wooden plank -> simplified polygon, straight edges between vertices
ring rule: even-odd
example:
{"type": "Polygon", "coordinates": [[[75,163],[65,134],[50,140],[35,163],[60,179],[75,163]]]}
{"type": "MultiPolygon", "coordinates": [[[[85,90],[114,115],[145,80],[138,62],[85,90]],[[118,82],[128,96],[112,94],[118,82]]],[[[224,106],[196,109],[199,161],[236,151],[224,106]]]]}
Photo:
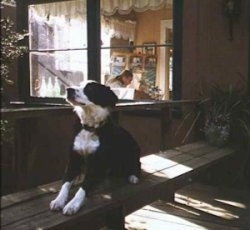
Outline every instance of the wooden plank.
{"type": "Polygon", "coordinates": [[[141,159],[142,166],[142,170],[148,173],[153,174],[159,171],[169,168],[186,161],[191,160],[195,157],[189,153],[185,152],[182,152],[174,150],[170,150],[166,151],[148,155],[142,158],[141,159]]]}
{"type": "MultiPolygon", "coordinates": [[[[110,206],[119,204],[123,204],[128,201],[133,197],[141,199],[141,203],[137,204],[136,208],[139,208],[149,202],[151,202],[158,198],[160,192],[155,193],[157,187],[160,188],[159,185],[165,184],[166,180],[165,178],[153,177],[154,176],[148,177],[141,182],[139,186],[135,186],[127,184],[117,188],[113,188],[105,193],[99,194],[99,199],[96,199],[96,196],[92,196],[86,201],[84,206],[78,215],[82,216],[82,221],[88,217],[92,215],[96,215],[101,209],[106,210],[110,206]],[[141,194],[145,194],[147,196],[142,198],[141,194]]],[[[3,218],[3,229],[26,229],[18,226],[30,226],[31,224],[30,220],[26,217],[32,216],[32,227],[39,226],[45,229],[50,225],[40,225],[43,223],[42,219],[46,217],[46,223],[51,224],[61,225],[65,220],[68,224],[68,219],[58,219],[57,214],[55,218],[53,213],[48,210],[48,204],[52,198],[45,197],[43,201],[42,198],[29,202],[33,202],[26,205],[26,207],[12,207],[8,209],[5,213],[9,213],[10,216],[14,213],[19,214],[17,218],[11,216],[12,221],[15,221],[13,225],[4,221],[7,220],[3,218]],[[39,212],[34,208],[39,206],[39,212]],[[49,212],[51,216],[47,213],[49,212]],[[21,211],[25,210],[25,212],[21,211]]]]}
{"type": "MultiPolygon", "coordinates": [[[[223,198],[226,199],[230,200],[231,199],[235,199],[237,203],[238,202],[244,202],[248,204],[250,204],[250,192],[250,188],[242,188],[238,189],[236,188],[220,187],[216,187],[199,183],[192,183],[191,185],[187,186],[182,189],[179,190],[178,193],[182,193],[189,194],[196,193],[201,195],[202,196],[203,194],[209,197],[215,196],[213,197],[219,197],[223,194],[223,198]]],[[[247,207],[249,207],[250,210],[250,205],[247,207]]]]}
{"type": "MultiPolygon", "coordinates": [[[[166,151],[149,155],[141,158],[142,168],[145,172],[152,173],[172,166],[185,160],[187,160],[192,156],[188,156],[182,152],[174,150],[168,150],[166,151]]],[[[43,195],[49,192],[49,193],[53,193],[58,192],[59,188],[60,190],[61,182],[59,181],[45,185],[39,186],[37,188],[26,191],[19,192],[17,193],[1,197],[1,208],[4,208],[14,203],[19,202],[23,202],[29,199],[32,199],[37,196],[43,195]]],[[[199,143],[196,145],[187,145],[189,150],[191,149],[190,146],[193,146],[197,147],[197,145],[201,151],[200,146],[204,147],[204,143],[202,142],[203,143],[199,143]]],[[[209,148],[209,146],[205,145],[205,146],[209,148]]]]}
{"type": "Polygon", "coordinates": [[[167,168],[155,173],[156,176],[159,176],[167,178],[172,179],[181,175],[185,174],[186,177],[189,177],[191,174],[187,174],[187,173],[192,171],[192,174],[194,174],[199,171],[203,170],[219,161],[220,159],[224,159],[227,156],[231,156],[235,151],[232,149],[217,149],[217,150],[205,155],[203,155],[199,157],[194,157],[191,159],[187,159],[186,161],[178,162],[179,164],[174,165],[171,167],[167,168]]]}
{"type": "Polygon", "coordinates": [[[197,149],[203,148],[208,146],[209,145],[205,142],[203,141],[196,141],[198,142],[189,143],[184,145],[178,146],[173,149],[175,149],[182,152],[188,152],[193,151],[197,149]]]}
{"type": "Polygon", "coordinates": [[[197,157],[205,155],[217,150],[219,148],[213,147],[215,146],[211,146],[207,145],[209,146],[204,146],[203,148],[199,148],[192,151],[189,151],[187,152],[194,156],[197,157]]]}
{"type": "MultiPolygon", "coordinates": [[[[28,217],[29,216],[36,215],[44,212],[48,210],[50,201],[55,197],[55,194],[49,194],[49,192],[46,196],[40,197],[38,198],[40,199],[31,199],[20,205],[9,206],[9,208],[5,210],[2,214],[2,225],[5,225],[10,223],[8,221],[12,222],[13,221],[17,221],[20,219],[24,219],[28,217]],[[39,207],[39,209],[36,208],[39,207]]],[[[123,194],[124,188],[123,190],[124,186],[128,191],[132,190],[128,188],[130,187],[138,187],[136,186],[130,185],[126,186],[123,184],[119,185],[115,184],[114,185],[110,184],[110,187],[104,191],[103,192],[99,191],[99,196],[104,197],[104,199],[110,200],[109,199],[109,195],[113,193],[116,187],[118,195],[118,197],[123,194]],[[121,190],[119,193],[119,189],[121,190]]],[[[148,182],[153,184],[157,183],[153,180],[149,180],[141,185],[142,189],[146,188],[148,182]]],[[[85,206],[87,210],[88,208],[88,204],[90,199],[89,199],[85,202],[85,206]]],[[[115,197],[117,196],[114,196],[111,201],[116,202],[115,197]]],[[[100,204],[95,202],[93,202],[98,205],[100,204]]],[[[96,198],[96,195],[92,196],[96,198]]],[[[93,206],[93,203],[90,205],[93,206]]],[[[101,199],[97,199],[97,201],[99,200],[101,199]]],[[[74,192],[73,190],[72,193],[74,192]]]]}
{"type": "MultiPolygon", "coordinates": [[[[37,190],[33,190],[26,193],[20,193],[21,196],[17,197],[18,201],[16,204],[21,201],[25,203],[20,206],[15,205],[14,207],[9,207],[10,208],[9,209],[5,211],[2,220],[2,226],[10,224],[8,221],[12,222],[16,222],[23,219],[27,218],[30,216],[40,215],[42,213],[48,210],[49,203],[53,198],[54,196],[49,195],[52,189],[53,193],[57,191],[58,187],[56,189],[50,184],[51,185],[44,186],[42,187],[46,190],[43,190],[42,195],[48,195],[45,197],[36,197],[37,195],[37,190]],[[33,201],[34,197],[39,198],[39,199],[34,200],[33,201]],[[36,208],[39,207],[39,209],[36,208]]],[[[146,181],[145,180],[145,185],[143,187],[144,182],[140,186],[143,192],[146,187],[155,186],[155,182],[151,179],[150,179],[146,181]],[[151,182],[153,182],[152,186],[151,182]],[[150,183],[147,182],[149,181],[150,183]]],[[[9,198],[12,197],[10,198],[16,197],[11,195],[10,194],[9,198]]],[[[126,188],[130,193],[131,189],[126,188]]],[[[13,198],[12,200],[11,198],[12,203],[13,205],[14,201],[13,198]]],[[[121,193],[118,192],[120,198],[121,193]]],[[[5,205],[5,208],[9,206],[5,205]]],[[[9,201],[10,199],[6,199],[9,201]]],[[[55,184],[58,185],[58,183],[55,184]]],[[[121,190],[124,191],[124,189],[121,190]]],[[[161,182],[163,181],[162,179],[161,182]]]]}
{"type": "Polygon", "coordinates": [[[188,186],[181,189],[175,194],[175,200],[180,203],[204,212],[214,216],[218,217],[222,220],[224,220],[238,226],[243,226],[250,229],[250,189],[242,189],[238,190],[227,188],[215,187],[206,185],[198,184],[193,184],[190,186],[188,186]]]}
{"type": "Polygon", "coordinates": [[[95,218],[96,215],[104,215],[108,210],[112,210],[112,207],[116,206],[120,204],[130,197],[135,196],[144,192],[146,188],[152,185],[152,187],[159,183],[165,181],[161,178],[151,178],[142,182],[140,186],[136,186],[127,184],[118,188],[115,190],[107,191],[106,195],[104,193],[92,196],[87,199],[83,207],[78,214],[72,217],[66,217],[61,214],[52,212],[48,210],[48,205],[53,195],[49,196],[43,197],[39,199],[25,203],[24,205],[11,207],[4,212],[3,220],[2,225],[2,229],[31,229],[35,228],[39,226],[42,229],[49,229],[53,226],[69,226],[74,225],[78,218],[82,221],[90,220],[88,218],[95,218]],[[19,214],[14,217],[13,213],[19,214]],[[36,208],[39,207],[39,210],[36,208]]]}
{"type": "Polygon", "coordinates": [[[183,164],[188,167],[195,169],[199,168],[203,166],[207,167],[212,165],[216,163],[221,159],[224,159],[231,156],[235,153],[235,150],[233,149],[222,149],[218,148],[216,150],[198,157],[192,159],[182,163],[183,164]]]}
{"type": "Polygon", "coordinates": [[[78,214],[72,217],[66,217],[59,213],[54,213],[49,210],[49,203],[55,197],[59,187],[48,185],[44,187],[44,190],[32,190],[27,193],[20,194],[15,205],[14,195],[5,200],[4,205],[5,210],[2,214],[2,225],[3,229],[32,229],[37,228],[46,229],[50,229],[54,226],[58,229],[71,229],[77,222],[87,222],[98,215],[100,220],[104,218],[107,211],[115,207],[120,206],[125,208],[125,213],[133,211],[157,199],[163,195],[163,191],[168,194],[165,196],[170,198],[174,190],[186,183],[185,181],[190,175],[195,174],[217,161],[231,154],[235,150],[225,149],[218,149],[215,151],[210,150],[206,151],[206,145],[197,144],[192,146],[205,154],[191,154],[187,151],[183,152],[178,150],[172,150],[161,152],[158,154],[151,154],[150,158],[148,156],[141,158],[143,170],[148,171],[144,176],[138,185],[132,185],[125,183],[109,183],[102,186],[93,194],[87,199],[83,207],[78,214]]]}
{"type": "MultiPolygon", "coordinates": [[[[59,191],[61,185],[61,181],[57,181],[45,185],[39,186],[35,188],[4,196],[1,197],[1,209],[5,208],[11,205],[16,204],[20,202],[24,202],[28,200],[33,199],[40,196],[45,195],[48,193],[55,193],[59,191]]],[[[161,152],[158,154],[151,154],[147,156],[141,158],[142,165],[142,169],[146,172],[149,173],[153,173],[164,168],[166,168],[170,165],[176,164],[177,163],[170,161],[172,160],[167,160],[167,158],[171,158],[177,155],[183,154],[181,152],[173,150],[166,150],[168,151],[161,152]],[[160,162],[164,158],[166,158],[165,162],[164,163],[160,162]],[[156,166],[154,167],[148,167],[151,165],[156,166]],[[157,161],[154,160],[157,159],[157,161]],[[169,164],[166,163],[169,162],[169,164]],[[160,163],[159,165],[157,164],[160,163]]],[[[81,181],[77,181],[74,185],[78,185],[81,181]]]]}
{"type": "MultiPolygon", "coordinates": [[[[176,155],[180,155],[181,153],[177,151],[173,152],[171,151],[170,153],[171,157],[168,157],[168,151],[163,152],[165,153],[161,152],[159,156],[156,152],[156,154],[151,154],[141,158],[141,166],[142,170],[148,173],[154,173],[157,171],[159,171],[165,168],[167,168],[177,164],[178,163],[170,159],[172,158],[176,155]]],[[[190,159],[190,156],[189,157],[190,159]]]]}
{"type": "Polygon", "coordinates": [[[183,153],[179,151],[174,149],[168,149],[168,150],[157,152],[159,153],[154,153],[161,157],[166,158],[170,158],[174,156],[178,156],[176,155],[183,153]]]}
{"type": "MultiPolygon", "coordinates": [[[[35,188],[22,191],[16,193],[10,194],[3,196],[1,196],[1,209],[3,209],[9,206],[19,204],[17,203],[25,202],[29,200],[35,199],[48,194],[52,194],[56,193],[60,190],[62,183],[62,181],[60,180],[58,181],[57,181],[39,186],[35,187],[35,188]]],[[[83,174],[82,176],[79,176],[74,182],[73,187],[78,186],[81,182],[83,178],[83,174]]]]}
{"type": "Polygon", "coordinates": [[[18,203],[27,201],[32,199],[36,197],[36,198],[49,193],[55,193],[59,190],[61,185],[61,181],[57,181],[52,183],[36,187],[36,188],[23,191],[12,194],[6,195],[1,197],[1,208],[2,210],[5,208],[18,203]]]}
{"type": "Polygon", "coordinates": [[[185,145],[177,147],[176,146],[176,150],[177,150],[184,153],[188,153],[196,157],[197,157],[208,154],[209,153],[218,150],[218,147],[213,146],[209,145],[205,142],[201,141],[193,143],[192,143],[185,145]]]}
{"type": "Polygon", "coordinates": [[[125,221],[127,229],[133,229],[156,230],[174,229],[193,230],[202,230],[206,229],[221,230],[236,230],[241,229],[235,226],[231,226],[224,223],[219,223],[211,221],[211,217],[210,219],[208,214],[205,218],[199,218],[202,213],[194,210],[189,210],[183,206],[179,205],[175,203],[174,206],[168,203],[163,203],[162,200],[146,206],[139,210],[126,217],[125,221]]]}
{"type": "MultiPolygon", "coordinates": [[[[98,197],[94,197],[94,202],[91,202],[93,198],[85,202],[86,208],[82,208],[81,212],[76,215],[72,216],[65,216],[60,212],[51,212],[49,209],[49,203],[51,199],[47,197],[37,200],[31,204],[29,204],[25,207],[22,208],[23,212],[27,212],[22,217],[20,216],[16,219],[12,217],[13,222],[5,223],[7,222],[2,223],[1,229],[21,229],[25,230],[30,229],[51,229],[55,227],[55,229],[72,229],[71,225],[74,226],[78,222],[83,220],[88,222],[88,218],[92,219],[91,218],[91,214],[92,216],[94,212],[95,218],[98,214],[108,210],[107,204],[110,204],[109,200],[100,196],[98,197]],[[90,202],[92,207],[89,207],[90,202]],[[70,228],[66,228],[67,225],[70,228]],[[40,210],[40,212],[37,211],[40,210]]],[[[18,211],[22,211],[20,207],[18,211]]],[[[11,214],[11,210],[10,212],[7,214],[11,214]]]]}

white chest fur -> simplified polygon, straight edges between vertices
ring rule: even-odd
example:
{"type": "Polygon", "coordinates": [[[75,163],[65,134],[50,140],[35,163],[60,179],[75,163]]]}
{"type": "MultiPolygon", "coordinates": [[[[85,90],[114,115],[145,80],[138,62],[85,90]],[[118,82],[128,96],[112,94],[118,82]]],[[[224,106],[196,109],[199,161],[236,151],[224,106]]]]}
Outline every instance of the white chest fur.
{"type": "Polygon", "coordinates": [[[91,154],[96,151],[100,144],[98,136],[95,133],[82,129],[75,138],[74,142],[73,149],[81,155],[91,154]]]}

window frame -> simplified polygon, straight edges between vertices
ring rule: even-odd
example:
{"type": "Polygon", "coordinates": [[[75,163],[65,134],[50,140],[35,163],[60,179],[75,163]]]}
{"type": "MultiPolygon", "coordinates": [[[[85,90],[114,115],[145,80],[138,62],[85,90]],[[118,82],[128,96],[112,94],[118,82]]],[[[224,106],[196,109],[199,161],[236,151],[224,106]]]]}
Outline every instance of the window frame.
{"type": "MultiPolygon", "coordinates": [[[[101,82],[101,56],[100,13],[100,1],[87,0],[87,39],[88,43],[87,47],[88,73],[88,79],[101,82]]],[[[173,71],[173,100],[180,100],[182,96],[182,32],[182,22],[183,4],[183,0],[173,0],[173,71]]],[[[65,100],[62,98],[48,98],[32,97],[30,94],[30,83],[29,52],[19,59],[18,66],[18,75],[19,97],[20,100],[28,103],[42,103],[66,104],[65,100]]],[[[28,6],[32,4],[36,4],[51,3],[51,0],[18,0],[16,8],[17,12],[17,30],[22,31],[23,29],[28,30],[28,6]]],[[[28,46],[29,39],[27,38],[22,41],[22,44],[28,46]]],[[[60,2],[66,0],[53,0],[53,2],[60,2]]],[[[127,48],[132,48],[128,46],[127,48]]]]}
{"type": "Polygon", "coordinates": [[[181,100],[182,98],[182,41],[183,33],[182,35],[183,29],[183,0],[173,0],[173,82],[172,99],[175,100],[181,100]]]}

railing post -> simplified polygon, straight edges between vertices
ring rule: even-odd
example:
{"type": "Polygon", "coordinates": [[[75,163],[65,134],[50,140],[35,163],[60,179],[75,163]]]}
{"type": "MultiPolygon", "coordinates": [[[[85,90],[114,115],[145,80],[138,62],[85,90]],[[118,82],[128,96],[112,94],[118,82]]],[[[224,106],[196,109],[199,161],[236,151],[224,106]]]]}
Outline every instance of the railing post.
{"type": "Polygon", "coordinates": [[[160,145],[161,150],[165,150],[167,148],[166,139],[167,139],[166,136],[167,131],[170,120],[170,107],[168,106],[166,106],[161,109],[160,119],[161,127],[161,135],[160,133],[161,143],[160,141],[161,147],[160,145]]]}
{"type": "Polygon", "coordinates": [[[122,206],[120,206],[113,209],[106,214],[106,228],[107,226],[109,230],[114,230],[118,229],[123,230],[123,229],[125,230],[125,220],[124,211],[122,206]]]}

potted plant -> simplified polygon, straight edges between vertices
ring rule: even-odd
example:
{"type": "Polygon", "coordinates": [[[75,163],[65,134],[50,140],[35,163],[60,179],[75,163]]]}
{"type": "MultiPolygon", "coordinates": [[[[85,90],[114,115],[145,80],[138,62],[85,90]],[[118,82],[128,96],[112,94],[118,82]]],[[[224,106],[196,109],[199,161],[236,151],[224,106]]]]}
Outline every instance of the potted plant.
{"type": "Polygon", "coordinates": [[[250,99],[248,93],[244,90],[240,88],[234,87],[231,85],[226,88],[221,87],[217,85],[213,85],[210,89],[207,94],[203,94],[197,105],[195,110],[195,114],[193,114],[193,111],[189,112],[185,115],[183,120],[177,130],[176,135],[180,130],[184,123],[193,115],[193,119],[190,126],[187,131],[182,142],[184,143],[197,123],[201,118],[204,118],[203,127],[201,128],[204,134],[205,138],[211,145],[222,146],[226,144],[230,140],[234,143],[249,145],[250,135],[250,99]]]}
{"type": "Polygon", "coordinates": [[[238,143],[241,139],[246,141],[250,139],[250,100],[247,94],[244,90],[235,88],[231,84],[228,88],[224,89],[220,87],[216,86],[212,87],[210,94],[209,102],[205,116],[204,133],[207,141],[213,145],[220,146],[225,145],[230,138],[234,143],[238,143]]]}

